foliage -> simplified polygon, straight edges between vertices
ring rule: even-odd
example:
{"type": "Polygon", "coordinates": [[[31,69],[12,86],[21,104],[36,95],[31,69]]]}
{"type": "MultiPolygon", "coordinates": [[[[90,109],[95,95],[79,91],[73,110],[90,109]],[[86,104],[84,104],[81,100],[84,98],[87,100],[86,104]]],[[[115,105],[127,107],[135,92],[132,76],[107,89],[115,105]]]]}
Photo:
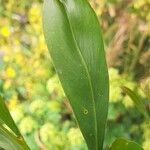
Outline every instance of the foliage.
{"type": "Polygon", "coordinates": [[[122,87],[122,89],[131,99],[134,103],[140,113],[143,114],[143,115],[145,118],[146,119],[149,121],[150,117],[149,119],[149,113],[148,115],[146,108],[145,110],[145,105],[143,101],[144,100],[141,100],[140,96],[136,93],[130,89],[126,87],[122,87]]]}
{"type": "Polygon", "coordinates": [[[132,149],[137,150],[143,150],[143,148],[139,147],[141,146],[137,144],[137,143],[123,139],[117,139],[112,145],[110,149],[111,150],[121,150],[119,149],[126,150],[134,150],[132,149]]]}
{"type": "MultiPolygon", "coordinates": [[[[81,149],[86,150],[85,144],[82,138],[79,138],[79,145],[73,142],[77,140],[70,141],[70,137],[77,134],[77,137],[82,136],[76,124],[69,105],[66,100],[52,65],[45,43],[42,30],[41,18],[42,0],[36,0],[32,1],[24,0],[20,1],[8,0],[9,1],[0,0],[0,73],[0,95],[3,95],[7,105],[8,105],[12,115],[23,134],[29,146],[34,150],[43,147],[46,149],[51,143],[43,139],[42,142],[39,138],[39,128],[43,127],[46,128],[56,127],[57,134],[47,132],[49,138],[53,137],[56,149],[60,150],[69,149],[67,150],[81,149]],[[62,148],[57,144],[57,137],[61,138],[62,134],[66,142],[62,140],[63,145],[67,145],[62,148]],[[29,120],[32,124],[32,128],[27,131],[25,130],[26,122],[29,120]],[[37,108],[38,102],[42,108],[43,102],[46,107],[41,113],[37,108]],[[45,114],[50,117],[49,119],[43,118],[45,114]],[[39,114],[39,119],[37,118],[37,114],[39,114]],[[69,132],[71,132],[70,136],[68,137],[69,132]],[[47,106],[51,103],[49,108],[47,106]]],[[[125,137],[136,141],[140,144],[142,144],[145,150],[149,150],[150,140],[150,130],[145,120],[137,111],[131,100],[123,94],[120,87],[125,86],[137,92],[141,97],[148,111],[149,109],[150,89],[149,70],[150,72],[149,61],[149,47],[150,21],[147,19],[150,13],[149,10],[149,0],[133,0],[129,1],[119,0],[92,0],[92,4],[97,13],[102,19],[101,24],[103,31],[108,63],[111,68],[109,69],[111,94],[106,136],[105,149],[118,137],[125,137]],[[134,61],[135,55],[138,50],[140,50],[140,52],[134,61]],[[136,5],[140,2],[145,3],[141,5],[136,8],[136,5]],[[134,69],[129,69],[133,62],[134,69]],[[143,33],[144,35],[142,40],[143,33]]]]}
{"type": "Polygon", "coordinates": [[[46,0],[44,1],[43,16],[43,26],[45,38],[57,73],[61,82],[63,88],[69,101],[81,131],[83,135],[89,150],[103,150],[103,144],[108,110],[109,92],[109,85],[106,61],[105,58],[103,42],[100,26],[97,18],[93,10],[87,1],[75,0],[65,1],[57,0],[59,1],[51,0],[53,1],[46,0]],[[78,27],[78,23],[80,26],[78,27]]]}
{"type": "Polygon", "coordinates": [[[24,136],[28,144],[30,145],[31,149],[35,150],[39,147],[46,149],[53,150],[53,149],[57,150],[62,149],[70,150],[79,149],[85,149],[85,144],[83,140],[83,138],[79,130],[75,125],[74,123],[67,120],[61,116],[62,102],[58,100],[44,101],[46,100],[36,100],[31,103],[25,103],[17,105],[17,107],[11,111],[12,116],[18,125],[19,128],[21,132],[24,136]],[[16,114],[20,114],[19,118],[16,114]]]}
{"type": "Polygon", "coordinates": [[[24,139],[20,133],[13,120],[4,102],[2,98],[0,96],[0,105],[1,109],[0,114],[0,148],[8,150],[10,149],[15,150],[19,149],[22,150],[29,150],[29,149],[24,140],[24,139]]]}

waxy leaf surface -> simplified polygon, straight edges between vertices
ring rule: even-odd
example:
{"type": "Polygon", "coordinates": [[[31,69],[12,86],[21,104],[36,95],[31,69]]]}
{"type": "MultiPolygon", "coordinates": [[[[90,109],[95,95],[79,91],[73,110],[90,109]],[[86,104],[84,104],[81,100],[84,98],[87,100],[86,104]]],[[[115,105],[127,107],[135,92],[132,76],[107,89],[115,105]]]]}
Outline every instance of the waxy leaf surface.
{"type": "Polygon", "coordinates": [[[100,27],[98,20],[93,10],[89,4],[86,0],[44,0],[43,17],[43,24],[44,32],[47,44],[56,70],[63,87],[65,93],[69,100],[78,123],[82,133],[85,139],[88,146],[89,150],[102,150],[105,131],[105,127],[108,109],[109,90],[108,75],[103,44],[100,27]]]}

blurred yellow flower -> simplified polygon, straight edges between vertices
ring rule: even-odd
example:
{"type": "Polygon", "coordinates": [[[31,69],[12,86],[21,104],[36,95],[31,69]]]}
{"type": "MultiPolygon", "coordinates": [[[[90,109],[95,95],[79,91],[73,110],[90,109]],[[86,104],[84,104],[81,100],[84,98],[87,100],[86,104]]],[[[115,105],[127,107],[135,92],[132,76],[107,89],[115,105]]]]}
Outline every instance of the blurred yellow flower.
{"type": "Polygon", "coordinates": [[[147,123],[143,123],[142,125],[143,131],[144,129],[143,138],[146,139],[150,139],[150,131],[149,124],[147,123]]]}
{"type": "Polygon", "coordinates": [[[122,97],[122,93],[121,95],[122,92],[120,86],[121,83],[119,82],[121,79],[121,78],[117,69],[113,68],[110,68],[109,71],[109,79],[111,84],[110,85],[110,102],[114,102],[113,103],[120,101],[122,97]]]}
{"type": "Polygon", "coordinates": [[[9,101],[8,106],[10,110],[15,108],[18,104],[18,98],[16,93],[14,93],[12,97],[7,101],[9,101]]]}
{"type": "Polygon", "coordinates": [[[143,6],[146,2],[147,1],[141,0],[136,0],[134,6],[135,9],[138,9],[143,6]]]}
{"type": "Polygon", "coordinates": [[[22,65],[23,65],[24,60],[23,59],[23,55],[20,53],[19,53],[15,55],[15,60],[17,64],[22,65]]]}
{"type": "Polygon", "coordinates": [[[111,85],[110,86],[110,102],[115,103],[121,101],[122,97],[122,91],[120,87],[119,86],[111,85]]]}
{"type": "Polygon", "coordinates": [[[0,34],[5,37],[9,37],[10,35],[10,30],[8,26],[4,26],[6,27],[2,27],[0,31],[0,34]]]}
{"type": "Polygon", "coordinates": [[[125,106],[125,107],[129,108],[130,107],[134,107],[134,103],[130,98],[129,96],[125,96],[122,102],[125,106]]]}
{"type": "Polygon", "coordinates": [[[92,6],[95,10],[97,15],[100,16],[102,13],[104,9],[105,3],[107,1],[103,0],[94,0],[96,1],[91,0],[90,2],[92,6]]]}
{"type": "MultiPolygon", "coordinates": [[[[28,14],[29,20],[31,23],[38,22],[40,21],[41,17],[41,6],[37,4],[33,4],[30,10],[29,11],[29,16],[28,14]]],[[[39,26],[38,24],[37,26],[39,26]]]]}
{"type": "Polygon", "coordinates": [[[53,137],[56,137],[57,133],[56,127],[52,124],[51,123],[47,123],[45,124],[41,127],[40,132],[41,140],[45,143],[47,143],[49,141],[54,140],[53,137]]]}
{"type": "Polygon", "coordinates": [[[35,100],[30,104],[29,109],[31,112],[32,113],[37,115],[38,116],[42,115],[44,111],[45,106],[46,106],[44,102],[45,101],[38,99],[40,100],[35,100]]]}
{"type": "Polygon", "coordinates": [[[67,135],[69,140],[72,146],[73,145],[80,145],[82,143],[83,137],[79,129],[77,128],[71,128],[68,133],[67,135]]]}
{"type": "Polygon", "coordinates": [[[146,96],[150,99],[150,77],[149,77],[144,80],[143,81],[141,84],[142,89],[146,96]]]}
{"type": "Polygon", "coordinates": [[[55,93],[56,95],[63,96],[65,95],[61,85],[60,83],[57,75],[54,76],[47,81],[47,86],[46,84],[47,89],[50,94],[55,93]]]}
{"type": "Polygon", "coordinates": [[[9,79],[7,79],[4,83],[3,88],[4,90],[8,90],[11,86],[12,85],[12,81],[9,79]]]}
{"type": "Polygon", "coordinates": [[[29,117],[25,117],[21,122],[19,126],[20,130],[22,134],[28,134],[35,130],[37,128],[37,124],[36,121],[34,121],[32,117],[28,116],[29,117]]]}
{"type": "Polygon", "coordinates": [[[150,150],[149,147],[150,149],[150,133],[149,122],[144,122],[142,125],[143,131],[144,131],[143,135],[144,143],[143,141],[143,146],[144,150],[150,150]]]}
{"type": "Polygon", "coordinates": [[[109,68],[108,73],[109,71],[109,78],[111,81],[116,80],[120,78],[119,73],[119,71],[117,69],[113,68],[109,68]]]}
{"type": "Polygon", "coordinates": [[[12,67],[8,67],[7,69],[6,67],[6,76],[9,78],[15,78],[16,76],[16,72],[15,71],[12,67]]]}
{"type": "Polygon", "coordinates": [[[45,40],[43,34],[39,37],[38,48],[41,52],[42,53],[47,52],[48,53],[47,47],[45,43],[45,40]]]}
{"type": "Polygon", "coordinates": [[[24,117],[24,113],[20,105],[19,104],[16,108],[11,110],[10,112],[12,117],[16,123],[20,122],[23,118],[24,117]]]}
{"type": "Polygon", "coordinates": [[[52,111],[56,111],[56,112],[60,111],[61,107],[61,106],[60,102],[56,101],[57,100],[53,100],[49,102],[48,105],[49,109],[52,111]]]}

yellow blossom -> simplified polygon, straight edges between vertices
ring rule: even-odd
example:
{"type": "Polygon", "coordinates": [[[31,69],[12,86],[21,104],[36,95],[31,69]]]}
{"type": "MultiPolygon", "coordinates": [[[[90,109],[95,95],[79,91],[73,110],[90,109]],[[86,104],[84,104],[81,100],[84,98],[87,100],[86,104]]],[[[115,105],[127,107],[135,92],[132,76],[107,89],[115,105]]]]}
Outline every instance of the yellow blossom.
{"type": "Polygon", "coordinates": [[[23,63],[23,56],[19,53],[15,55],[15,60],[17,64],[22,65],[23,63]]]}
{"type": "Polygon", "coordinates": [[[12,78],[16,77],[16,73],[14,69],[12,67],[8,67],[6,70],[6,76],[10,78],[12,78]]]}
{"type": "Polygon", "coordinates": [[[36,121],[34,121],[32,117],[28,116],[24,118],[21,122],[19,126],[20,130],[22,134],[28,134],[32,132],[36,129],[38,125],[37,125],[36,121]]]}
{"type": "Polygon", "coordinates": [[[52,111],[60,111],[61,107],[60,103],[58,101],[54,100],[53,100],[49,102],[48,105],[49,109],[52,111]]]}
{"type": "Polygon", "coordinates": [[[47,142],[51,140],[53,140],[51,139],[57,135],[57,131],[54,125],[50,123],[47,123],[45,124],[41,127],[40,132],[41,138],[43,142],[47,142]]]}
{"type": "Polygon", "coordinates": [[[79,129],[77,128],[71,128],[69,132],[68,131],[68,135],[67,135],[69,140],[72,145],[80,145],[83,139],[82,135],[79,129]]]}
{"type": "Polygon", "coordinates": [[[4,90],[8,90],[11,86],[12,85],[12,81],[8,79],[8,80],[5,81],[3,87],[4,90]]]}
{"type": "MultiPolygon", "coordinates": [[[[31,23],[38,22],[39,22],[41,17],[40,18],[41,14],[41,9],[40,5],[36,4],[35,5],[34,3],[29,11],[29,20],[31,23]]],[[[39,26],[39,25],[38,24],[38,26],[39,26]]]]}
{"type": "Polygon", "coordinates": [[[125,96],[123,100],[124,101],[122,101],[125,106],[125,107],[129,108],[130,107],[134,107],[134,103],[133,102],[130,98],[129,96],[125,96]]]}
{"type": "Polygon", "coordinates": [[[137,9],[138,9],[143,6],[146,2],[143,0],[137,0],[135,4],[134,3],[134,8],[137,9]]]}
{"type": "Polygon", "coordinates": [[[10,112],[12,117],[16,123],[20,122],[23,118],[24,117],[24,113],[21,106],[19,104],[16,108],[11,110],[10,112]]]}
{"type": "Polygon", "coordinates": [[[11,109],[15,108],[18,104],[18,98],[15,92],[13,95],[9,100],[8,108],[9,107],[11,109]]]}
{"type": "Polygon", "coordinates": [[[9,37],[10,35],[10,31],[9,27],[5,26],[1,28],[0,33],[1,35],[5,37],[9,37]]]}

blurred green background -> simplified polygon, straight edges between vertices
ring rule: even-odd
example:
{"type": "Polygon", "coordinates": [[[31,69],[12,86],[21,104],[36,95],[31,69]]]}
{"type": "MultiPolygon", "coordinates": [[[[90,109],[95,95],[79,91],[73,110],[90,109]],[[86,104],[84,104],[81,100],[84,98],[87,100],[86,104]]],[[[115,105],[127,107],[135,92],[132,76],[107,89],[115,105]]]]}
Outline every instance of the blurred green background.
{"type": "MultiPolygon", "coordinates": [[[[0,93],[4,98],[9,108],[14,119],[32,150],[88,150],[76,123],[69,104],[64,94],[54,69],[43,37],[41,16],[42,12],[42,0],[0,0],[0,93]]],[[[107,60],[109,68],[110,82],[110,103],[105,141],[105,150],[107,150],[110,144],[118,137],[125,137],[136,141],[143,146],[146,150],[150,150],[150,130],[147,126],[146,122],[141,114],[136,109],[132,101],[122,92],[120,87],[124,85],[132,89],[139,94],[145,104],[145,109],[150,110],[150,0],[90,0],[91,4],[98,16],[100,20],[102,28],[105,45],[107,60]]]]}

